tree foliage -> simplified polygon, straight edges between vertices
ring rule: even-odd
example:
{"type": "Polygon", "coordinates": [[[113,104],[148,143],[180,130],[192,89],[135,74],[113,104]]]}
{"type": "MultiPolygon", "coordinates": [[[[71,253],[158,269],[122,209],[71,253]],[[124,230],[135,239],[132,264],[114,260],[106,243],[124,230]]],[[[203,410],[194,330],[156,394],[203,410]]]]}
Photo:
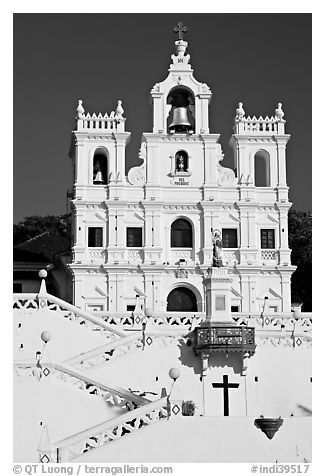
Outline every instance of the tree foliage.
{"type": "Polygon", "coordinates": [[[14,224],[13,231],[13,242],[14,246],[22,243],[44,232],[50,232],[65,239],[65,240],[69,241],[71,232],[70,216],[68,213],[63,215],[56,216],[50,215],[44,216],[35,216],[26,217],[17,224],[14,224]]]}
{"type": "Polygon", "coordinates": [[[290,210],[288,216],[289,246],[292,250],[291,257],[292,264],[297,266],[297,270],[293,273],[291,281],[292,301],[295,301],[299,299],[304,302],[302,309],[304,311],[312,311],[312,215],[310,211],[305,212],[293,210],[290,210]]]}

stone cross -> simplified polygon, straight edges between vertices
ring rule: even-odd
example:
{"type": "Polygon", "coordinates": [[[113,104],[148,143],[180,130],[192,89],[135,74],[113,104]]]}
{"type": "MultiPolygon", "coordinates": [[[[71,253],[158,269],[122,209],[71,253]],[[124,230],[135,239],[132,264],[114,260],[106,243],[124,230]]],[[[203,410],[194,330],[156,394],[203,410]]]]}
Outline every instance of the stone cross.
{"type": "Polygon", "coordinates": [[[223,383],[212,383],[213,388],[223,388],[224,404],[224,416],[229,416],[229,388],[238,388],[240,384],[234,383],[229,383],[228,380],[228,375],[223,375],[223,383]]]}
{"type": "Polygon", "coordinates": [[[179,22],[177,26],[174,27],[174,32],[179,34],[179,40],[183,40],[183,33],[186,33],[188,30],[189,29],[185,26],[184,26],[182,22],[179,22]]]}

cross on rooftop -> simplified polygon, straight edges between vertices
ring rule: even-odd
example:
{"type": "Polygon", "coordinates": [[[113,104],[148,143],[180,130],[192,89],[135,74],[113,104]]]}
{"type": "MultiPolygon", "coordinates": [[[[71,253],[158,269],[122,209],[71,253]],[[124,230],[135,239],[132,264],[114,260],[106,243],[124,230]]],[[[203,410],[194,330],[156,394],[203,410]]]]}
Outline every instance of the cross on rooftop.
{"type": "Polygon", "coordinates": [[[177,26],[174,27],[174,32],[179,34],[179,40],[183,40],[183,33],[186,33],[188,30],[189,29],[185,26],[184,26],[182,22],[179,22],[177,26]]]}

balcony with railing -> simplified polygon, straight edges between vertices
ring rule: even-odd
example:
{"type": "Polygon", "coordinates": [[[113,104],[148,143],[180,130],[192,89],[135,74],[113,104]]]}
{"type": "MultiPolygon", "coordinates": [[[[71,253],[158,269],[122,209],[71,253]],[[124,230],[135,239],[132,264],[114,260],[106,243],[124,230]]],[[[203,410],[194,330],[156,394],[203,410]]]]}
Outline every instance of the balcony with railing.
{"type": "Polygon", "coordinates": [[[240,352],[244,354],[254,355],[256,346],[255,343],[255,327],[246,327],[229,325],[222,326],[214,325],[212,326],[203,326],[195,328],[195,336],[194,349],[195,353],[202,352],[206,353],[215,352],[223,352],[227,354],[230,352],[240,352]]]}

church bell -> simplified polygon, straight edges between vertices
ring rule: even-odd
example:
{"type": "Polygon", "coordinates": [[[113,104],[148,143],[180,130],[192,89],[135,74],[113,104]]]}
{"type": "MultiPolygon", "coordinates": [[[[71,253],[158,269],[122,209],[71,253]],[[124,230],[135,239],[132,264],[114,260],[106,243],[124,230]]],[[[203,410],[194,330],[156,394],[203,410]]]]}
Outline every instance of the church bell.
{"type": "Polygon", "coordinates": [[[99,170],[96,174],[96,175],[93,182],[95,184],[103,184],[104,182],[102,172],[99,170]]]}
{"type": "Polygon", "coordinates": [[[101,171],[99,162],[97,161],[94,168],[94,174],[93,183],[96,184],[102,184],[104,183],[102,171],[101,171]]]}
{"type": "Polygon", "coordinates": [[[192,127],[188,119],[187,112],[187,108],[185,107],[175,107],[173,110],[173,119],[169,127],[170,130],[174,130],[176,132],[184,132],[189,131],[192,127]]]}

